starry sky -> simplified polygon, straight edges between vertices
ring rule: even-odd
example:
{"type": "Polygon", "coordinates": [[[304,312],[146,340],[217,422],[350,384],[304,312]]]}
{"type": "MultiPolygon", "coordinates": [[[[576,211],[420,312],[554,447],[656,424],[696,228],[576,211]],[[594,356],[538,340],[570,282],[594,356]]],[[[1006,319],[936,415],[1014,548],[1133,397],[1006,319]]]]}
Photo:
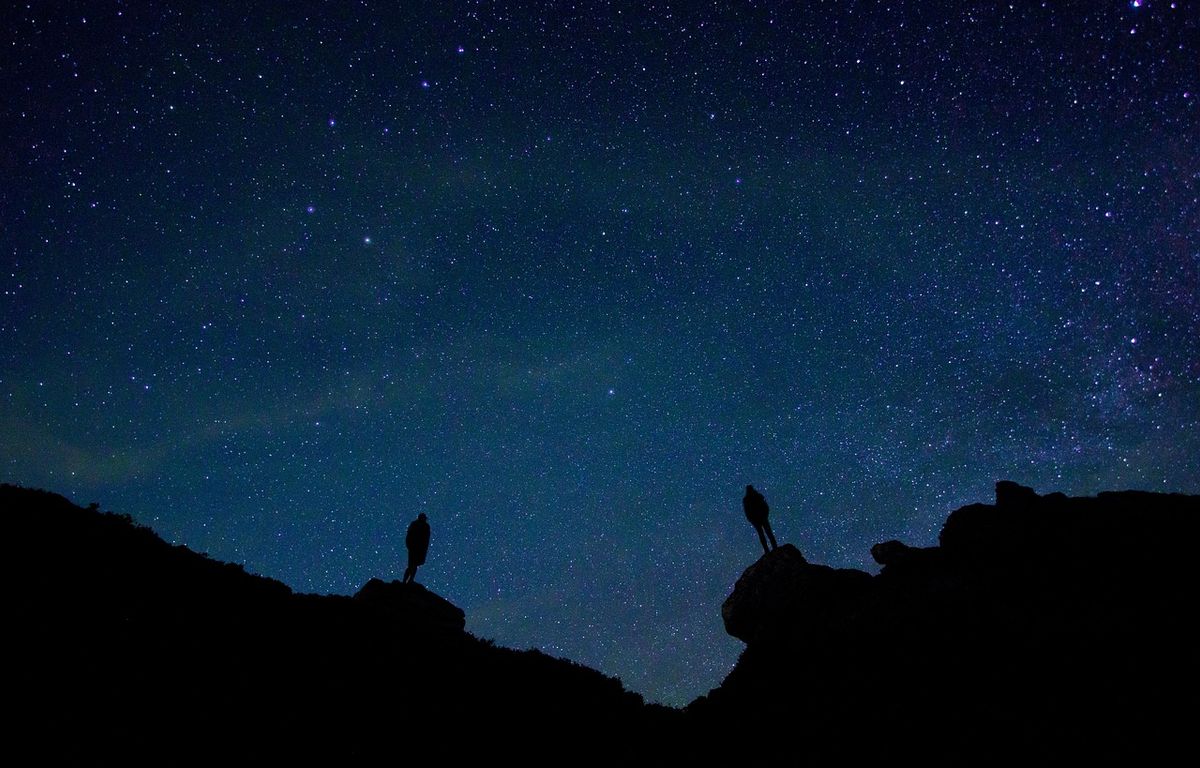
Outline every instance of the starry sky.
{"type": "Polygon", "coordinates": [[[722,630],[719,603],[762,550],[740,507],[747,482],[765,492],[776,534],[817,563],[872,569],[869,545],[891,538],[929,546],[949,510],[990,497],[997,478],[1079,495],[1124,488],[1200,493],[1200,2],[1170,1],[682,3],[322,2],[181,4],[91,1],[6,5],[0,21],[0,480],[49,489],[132,516],[169,539],[309,592],[351,594],[371,577],[400,578],[407,522],[425,511],[434,535],[419,581],[464,608],[474,634],[590,664],[653,700],[680,706],[720,683],[743,646],[722,630]]]}

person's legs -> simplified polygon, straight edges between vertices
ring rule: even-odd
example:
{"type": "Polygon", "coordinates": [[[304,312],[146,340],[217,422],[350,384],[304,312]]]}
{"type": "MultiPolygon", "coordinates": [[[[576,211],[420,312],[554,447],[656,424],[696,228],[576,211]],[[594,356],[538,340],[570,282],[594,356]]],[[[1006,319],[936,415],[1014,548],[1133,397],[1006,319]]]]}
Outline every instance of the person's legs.
{"type": "MultiPolygon", "coordinates": [[[[771,549],[777,548],[777,544],[770,525],[768,521],[764,521],[763,526],[765,529],[766,534],[770,541],[771,549]]],[[[764,541],[764,548],[766,545],[764,541]]]]}
{"type": "Polygon", "coordinates": [[[416,566],[410,560],[404,573],[403,579],[403,583],[410,583],[415,578],[416,566]]]}
{"type": "Polygon", "coordinates": [[[760,541],[765,553],[769,553],[768,543],[764,532],[763,526],[759,524],[755,524],[755,529],[760,539],[760,541]]]}

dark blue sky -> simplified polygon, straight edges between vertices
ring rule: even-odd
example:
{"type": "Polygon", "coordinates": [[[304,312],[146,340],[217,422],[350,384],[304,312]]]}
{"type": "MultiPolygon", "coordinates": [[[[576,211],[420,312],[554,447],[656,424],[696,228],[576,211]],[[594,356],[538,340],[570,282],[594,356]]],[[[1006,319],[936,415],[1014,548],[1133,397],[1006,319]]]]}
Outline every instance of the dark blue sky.
{"type": "Polygon", "coordinates": [[[0,479],[50,489],[133,516],[172,540],[312,592],[352,593],[370,577],[400,578],[406,524],[423,511],[434,528],[430,557],[417,579],[464,608],[474,633],[593,665],[651,699],[680,705],[719,683],[742,647],[722,630],[719,604],[760,547],[739,506],[746,482],[766,493],[776,534],[819,563],[870,568],[869,545],[890,538],[931,545],[950,509],[989,497],[999,477],[1069,494],[1128,488],[1200,493],[1200,9],[1196,2],[873,2],[614,4],[297,2],[171,12],[161,3],[54,3],[1,11],[0,35],[0,479]]]}

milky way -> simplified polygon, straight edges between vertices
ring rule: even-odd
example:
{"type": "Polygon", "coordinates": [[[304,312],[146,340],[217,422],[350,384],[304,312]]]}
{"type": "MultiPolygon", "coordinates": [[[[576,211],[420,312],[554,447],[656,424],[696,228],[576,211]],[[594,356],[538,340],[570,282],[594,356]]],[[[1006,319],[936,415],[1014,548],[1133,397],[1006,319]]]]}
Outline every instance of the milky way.
{"type": "Polygon", "coordinates": [[[950,509],[989,498],[997,478],[1080,495],[1119,487],[1200,493],[1200,7],[1192,1],[1032,3],[888,2],[573,4],[287,2],[251,12],[226,3],[179,12],[158,3],[54,3],[1,11],[0,98],[0,479],[49,489],[132,516],[169,539],[309,592],[352,593],[370,577],[400,578],[407,522],[425,511],[434,535],[418,580],[465,609],[470,631],[516,648],[536,647],[616,675],[648,699],[681,705],[721,682],[742,646],[723,632],[718,608],[739,574],[762,551],[739,503],[747,482],[765,492],[775,533],[816,562],[870,569],[869,545],[893,537],[928,546],[950,509]]]}

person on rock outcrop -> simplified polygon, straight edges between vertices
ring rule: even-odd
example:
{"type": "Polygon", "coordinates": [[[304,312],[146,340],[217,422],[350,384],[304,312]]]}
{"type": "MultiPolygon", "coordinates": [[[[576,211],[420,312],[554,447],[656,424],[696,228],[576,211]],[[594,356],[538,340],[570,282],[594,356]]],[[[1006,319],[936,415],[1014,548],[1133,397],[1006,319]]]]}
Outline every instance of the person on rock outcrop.
{"type": "Polygon", "coordinates": [[[755,528],[765,553],[768,553],[777,546],[768,518],[769,514],[769,507],[763,495],[756,490],[752,485],[747,485],[745,495],[743,499],[743,508],[747,519],[755,528]],[[768,548],[768,538],[770,543],[768,548]]]}
{"type": "Polygon", "coordinates": [[[408,562],[403,579],[403,583],[409,583],[413,581],[418,567],[424,564],[427,556],[431,531],[425,513],[420,513],[417,519],[410,523],[406,535],[406,545],[408,552],[408,562]]]}

